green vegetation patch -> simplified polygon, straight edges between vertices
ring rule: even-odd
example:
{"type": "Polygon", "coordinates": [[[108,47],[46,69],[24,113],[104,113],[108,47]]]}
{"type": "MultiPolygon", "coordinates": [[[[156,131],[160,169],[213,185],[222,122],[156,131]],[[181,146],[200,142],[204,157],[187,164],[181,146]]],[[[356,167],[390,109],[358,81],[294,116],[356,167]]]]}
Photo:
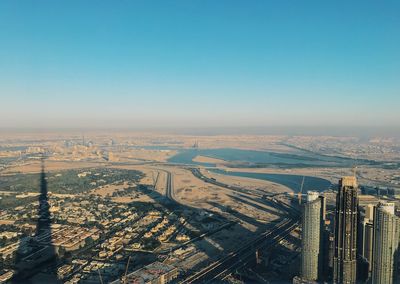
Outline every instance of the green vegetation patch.
{"type": "MultiPolygon", "coordinates": [[[[133,170],[102,168],[94,168],[90,169],[77,169],[46,173],[47,187],[49,192],[61,194],[75,194],[89,191],[102,185],[111,184],[121,184],[126,181],[129,182],[138,182],[143,177],[143,173],[133,170]]],[[[0,176],[0,190],[6,191],[25,192],[40,192],[40,173],[35,174],[18,174],[6,176],[0,176]]]]}

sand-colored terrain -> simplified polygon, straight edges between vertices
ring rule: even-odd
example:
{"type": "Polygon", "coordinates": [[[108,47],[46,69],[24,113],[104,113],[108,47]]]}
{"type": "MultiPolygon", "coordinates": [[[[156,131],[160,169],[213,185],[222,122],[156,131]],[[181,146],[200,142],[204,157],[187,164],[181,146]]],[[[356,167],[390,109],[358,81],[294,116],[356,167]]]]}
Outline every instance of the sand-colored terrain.
{"type": "Polygon", "coordinates": [[[155,188],[160,194],[165,195],[166,193],[167,176],[167,172],[166,172],[162,170],[157,170],[156,172],[157,174],[156,179],[155,188]]]}
{"type": "Polygon", "coordinates": [[[15,157],[16,157],[20,156],[21,152],[19,151],[0,151],[0,158],[15,157]]]}
{"type": "MultiPolygon", "coordinates": [[[[190,170],[182,166],[177,165],[173,166],[165,163],[176,151],[137,149],[138,144],[149,145],[149,141],[166,141],[172,145],[174,143],[188,147],[195,142],[189,137],[165,137],[149,136],[136,139],[135,149],[125,149],[111,146],[105,150],[108,155],[103,161],[95,162],[76,161],[72,162],[60,161],[46,161],[46,171],[52,171],[70,169],[97,167],[136,170],[143,173],[143,178],[137,183],[147,185],[150,190],[143,191],[139,188],[128,193],[127,189],[132,186],[131,181],[127,181],[122,184],[110,184],[99,187],[90,192],[105,198],[109,196],[113,202],[124,203],[136,202],[151,203],[161,202],[166,199],[159,196],[167,196],[167,178],[170,172],[173,179],[173,198],[182,205],[182,209],[205,209],[211,211],[219,218],[224,217],[235,224],[229,229],[229,233],[225,230],[214,234],[196,243],[197,246],[212,256],[218,257],[222,252],[234,249],[238,242],[243,242],[254,236],[254,232],[259,232],[265,229],[270,222],[281,218],[284,214],[278,210],[274,204],[262,197],[260,190],[267,192],[279,192],[290,191],[285,187],[271,182],[253,179],[212,174],[203,169],[203,174],[216,179],[228,185],[233,185],[246,189],[239,191],[214,185],[194,176],[190,170]]],[[[238,148],[259,149],[274,148],[284,151],[283,146],[276,144],[280,140],[275,138],[245,137],[216,136],[211,137],[201,137],[197,140],[201,147],[208,148],[238,148]],[[248,143],[243,143],[244,138],[248,143]]],[[[23,172],[41,172],[40,160],[25,165],[7,168],[6,172],[10,173],[14,171],[23,172]]],[[[223,168],[227,162],[221,159],[199,155],[192,160],[196,162],[216,164],[223,168]]],[[[125,146],[129,143],[121,138],[125,146]]],[[[192,260],[190,265],[194,265],[192,260]]]]}
{"type": "Polygon", "coordinates": [[[15,220],[0,220],[0,225],[13,225],[15,222],[15,220]]]}
{"type": "Polygon", "coordinates": [[[158,150],[138,149],[128,149],[130,150],[125,150],[120,152],[116,151],[112,151],[112,161],[117,161],[121,162],[128,161],[134,161],[138,162],[142,161],[165,162],[171,157],[175,155],[176,155],[177,151],[171,150],[158,150]]]}
{"type": "Polygon", "coordinates": [[[136,196],[122,196],[112,197],[111,200],[118,203],[127,203],[136,202],[149,203],[153,203],[156,201],[147,195],[141,194],[140,194],[136,196]]]}
{"type": "Polygon", "coordinates": [[[272,192],[277,193],[292,192],[291,189],[283,185],[276,183],[264,180],[250,178],[242,177],[230,176],[222,174],[213,173],[205,169],[200,169],[201,173],[206,176],[210,178],[215,178],[216,180],[225,184],[236,186],[252,190],[258,190],[265,191],[267,194],[272,192]]]}
{"type": "MultiPolygon", "coordinates": [[[[206,255],[197,254],[187,258],[189,270],[196,263],[195,258],[202,257],[208,262],[220,256],[223,251],[227,252],[236,248],[238,244],[247,241],[254,236],[254,232],[264,231],[268,225],[273,226],[270,222],[286,216],[278,210],[276,204],[263,196],[263,192],[292,192],[289,188],[272,182],[249,178],[231,176],[209,172],[205,169],[201,169],[203,174],[225,184],[242,188],[238,190],[217,186],[195,177],[190,170],[178,165],[172,166],[166,162],[179,151],[162,149],[186,149],[195,146],[201,149],[231,148],[302,154],[302,149],[324,154],[328,144],[333,154],[337,153],[347,157],[370,157],[381,156],[382,149],[386,149],[384,157],[392,157],[396,151],[391,151],[391,142],[385,142],[386,148],[373,146],[382,145],[382,141],[373,142],[371,149],[368,144],[360,148],[356,141],[333,138],[259,135],[187,135],[156,133],[87,131],[85,134],[86,144],[82,141],[82,133],[71,133],[7,134],[0,137],[0,146],[6,147],[17,146],[28,147],[21,151],[21,160],[1,159],[8,162],[1,165],[1,174],[24,173],[36,173],[41,172],[40,153],[47,153],[50,157],[45,161],[46,171],[103,167],[137,170],[144,174],[143,178],[137,183],[147,185],[149,190],[136,189],[127,191],[129,187],[134,185],[129,181],[119,185],[111,184],[97,188],[91,192],[104,198],[113,195],[112,201],[120,203],[138,202],[155,203],[165,201],[159,196],[167,196],[167,177],[170,172],[173,179],[173,192],[172,197],[190,212],[194,208],[205,209],[234,222],[232,227],[200,240],[196,244],[206,255]]],[[[245,164],[233,163],[200,154],[192,160],[195,162],[217,164],[219,168],[230,171],[264,173],[272,173],[320,177],[336,183],[341,176],[353,174],[350,168],[290,168],[286,169],[274,168],[228,168],[228,166],[241,166],[245,164]]],[[[396,170],[386,170],[369,167],[359,169],[359,183],[369,185],[376,181],[395,182],[396,170]]],[[[4,157],[15,155],[18,156],[20,152],[10,153],[0,153],[4,157]]],[[[328,203],[334,202],[335,194],[329,193],[328,203]]],[[[372,197],[365,198],[364,203],[370,203],[372,197]]],[[[276,199],[289,197],[282,195],[276,199]]]]}
{"type": "Polygon", "coordinates": [[[167,171],[169,171],[173,174],[174,184],[174,196],[177,201],[183,204],[191,207],[208,209],[218,213],[226,214],[227,210],[231,209],[244,216],[251,217],[260,220],[270,221],[278,217],[274,208],[266,205],[255,197],[250,194],[239,193],[235,191],[207,183],[196,177],[188,170],[176,167],[165,167],[167,171]]]}
{"type": "Polygon", "coordinates": [[[154,186],[159,170],[151,165],[123,165],[113,164],[108,166],[111,168],[120,169],[135,170],[143,173],[144,175],[142,179],[138,182],[141,184],[154,186]]]}
{"type": "Polygon", "coordinates": [[[92,190],[91,193],[102,196],[103,197],[110,196],[115,192],[122,191],[130,187],[130,185],[128,185],[128,182],[124,182],[122,185],[108,184],[97,188],[92,190]]]}
{"type": "MultiPolygon", "coordinates": [[[[85,133],[85,140],[94,142],[94,147],[101,145],[110,145],[110,148],[114,147],[116,150],[110,150],[117,153],[120,144],[137,147],[136,149],[147,146],[163,146],[189,148],[196,144],[201,148],[229,148],[250,149],[267,150],[281,152],[295,151],[281,143],[286,141],[287,137],[282,135],[208,135],[191,135],[141,132],[137,131],[120,131],[122,132],[96,131],[92,130],[85,133]]],[[[0,146],[22,146],[54,148],[55,147],[63,148],[65,145],[65,141],[73,141],[76,146],[81,146],[82,140],[82,133],[72,131],[60,132],[56,132],[27,133],[23,133],[1,132],[2,136],[0,139],[0,146]]],[[[148,156],[143,159],[150,159],[148,156]]]]}
{"type": "MultiPolygon", "coordinates": [[[[159,176],[155,189],[161,195],[165,195],[166,176],[166,172],[172,173],[174,188],[174,198],[180,203],[189,207],[209,209],[217,213],[224,214],[230,209],[237,211],[239,215],[250,217],[267,222],[278,218],[277,210],[272,207],[267,205],[250,194],[239,193],[232,190],[210,184],[194,176],[191,171],[183,168],[163,165],[115,165],[114,168],[120,168],[137,170],[143,172],[146,176],[142,179],[141,183],[145,182],[149,185],[154,185],[153,181],[158,172],[159,176]]],[[[229,175],[223,179],[227,184],[242,183],[247,186],[249,190],[263,186],[266,191],[270,190],[276,192],[285,191],[284,187],[279,187],[275,184],[263,181],[241,178],[230,180],[229,175]],[[250,185],[253,181],[257,185],[250,185]]],[[[251,228],[250,224],[247,225],[251,228]]]]}
{"type": "Polygon", "coordinates": [[[227,163],[227,161],[220,159],[215,158],[206,156],[199,155],[192,159],[193,162],[205,163],[218,164],[222,164],[227,163]]]}
{"type": "MultiPolygon", "coordinates": [[[[290,189],[282,185],[267,181],[241,177],[222,175],[209,172],[205,169],[201,170],[204,175],[211,177],[225,184],[238,186],[249,190],[249,192],[239,192],[207,183],[193,175],[190,170],[177,166],[170,166],[162,164],[131,164],[72,162],[58,162],[48,161],[45,169],[52,170],[100,166],[115,168],[135,170],[142,172],[144,176],[138,183],[153,186],[159,195],[166,196],[167,171],[172,174],[174,187],[174,199],[188,208],[196,208],[207,209],[227,217],[236,219],[241,225],[241,229],[249,233],[254,232],[259,228],[260,224],[265,224],[281,217],[280,212],[271,204],[260,198],[259,191],[270,192],[290,192],[290,189]],[[252,190],[258,194],[251,194],[252,190]]],[[[226,170],[249,172],[295,174],[319,176],[323,177],[328,176],[332,177],[332,169],[308,169],[293,169],[289,170],[273,169],[225,168],[226,170]]],[[[139,192],[135,192],[126,196],[121,195],[112,197],[112,201],[123,203],[136,202],[134,201],[152,203],[156,202],[152,196],[139,192]]],[[[126,183],[122,185],[108,185],[95,189],[94,193],[104,197],[108,195],[110,196],[116,191],[122,191],[129,186],[126,183]]],[[[40,161],[25,166],[21,171],[40,172],[40,161]]],[[[208,157],[196,157],[197,161],[217,163],[208,157]]]]}

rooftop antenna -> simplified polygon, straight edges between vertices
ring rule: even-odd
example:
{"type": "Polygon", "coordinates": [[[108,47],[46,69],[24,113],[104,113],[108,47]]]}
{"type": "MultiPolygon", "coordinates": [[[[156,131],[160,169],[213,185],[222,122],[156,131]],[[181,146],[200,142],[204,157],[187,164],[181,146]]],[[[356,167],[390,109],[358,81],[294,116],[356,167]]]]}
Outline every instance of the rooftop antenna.
{"type": "Polygon", "coordinates": [[[298,192],[299,205],[301,205],[303,190],[304,183],[305,179],[305,176],[303,176],[301,185],[299,193],[298,192]]]}
{"type": "Polygon", "coordinates": [[[353,165],[352,170],[354,178],[355,177],[357,176],[357,166],[355,165],[353,165]]]}

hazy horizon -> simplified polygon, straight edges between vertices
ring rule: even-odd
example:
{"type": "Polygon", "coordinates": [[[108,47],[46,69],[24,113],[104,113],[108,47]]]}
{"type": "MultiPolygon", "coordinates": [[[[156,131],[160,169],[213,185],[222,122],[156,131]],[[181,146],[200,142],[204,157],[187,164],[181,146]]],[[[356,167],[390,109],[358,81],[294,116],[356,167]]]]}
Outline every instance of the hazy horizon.
{"type": "Polygon", "coordinates": [[[257,126],[239,127],[220,127],[217,126],[213,127],[137,127],[103,128],[99,127],[95,128],[85,128],[71,127],[67,128],[45,127],[28,128],[0,127],[0,134],[25,133],[33,134],[48,133],[70,133],[83,135],[87,134],[102,133],[107,133],[111,136],[116,133],[137,133],[179,135],[204,136],[231,135],[268,135],[291,136],[322,136],[345,137],[356,137],[362,139],[366,139],[378,137],[387,138],[393,138],[400,139],[400,127],[352,127],[348,126],[344,127],[303,126],[264,127],[257,126]]]}
{"type": "Polygon", "coordinates": [[[77,1],[1,1],[0,6],[0,81],[0,128],[143,128],[278,127],[378,128],[383,127],[398,129],[400,118],[400,80],[400,39],[399,2],[374,3],[370,1],[343,3],[331,2],[278,2],[256,1],[250,3],[226,1],[197,1],[149,2],[103,1],[98,3],[77,1]]]}

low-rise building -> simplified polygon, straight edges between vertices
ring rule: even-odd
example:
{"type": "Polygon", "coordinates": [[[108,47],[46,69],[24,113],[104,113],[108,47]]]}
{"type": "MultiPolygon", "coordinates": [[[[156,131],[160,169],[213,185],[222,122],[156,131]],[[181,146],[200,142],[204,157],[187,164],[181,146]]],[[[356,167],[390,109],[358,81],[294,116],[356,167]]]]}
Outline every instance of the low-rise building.
{"type": "Polygon", "coordinates": [[[176,267],[158,262],[155,262],[127,275],[124,279],[120,279],[116,281],[112,282],[112,284],[132,283],[155,284],[165,284],[170,282],[174,279],[178,277],[179,273],[176,267]]]}

